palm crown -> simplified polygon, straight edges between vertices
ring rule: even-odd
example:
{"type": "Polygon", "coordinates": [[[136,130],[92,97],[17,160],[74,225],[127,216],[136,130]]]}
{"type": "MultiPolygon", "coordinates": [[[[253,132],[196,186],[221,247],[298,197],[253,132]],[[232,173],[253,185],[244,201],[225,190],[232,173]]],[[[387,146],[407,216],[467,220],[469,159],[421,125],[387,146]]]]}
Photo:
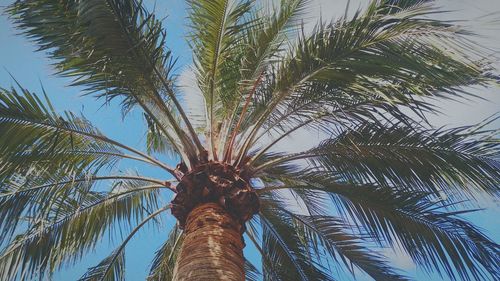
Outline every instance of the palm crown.
{"type": "Polygon", "coordinates": [[[160,227],[155,220],[169,208],[179,221],[151,263],[150,280],[171,280],[183,241],[186,216],[201,202],[218,202],[246,225],[247,243],[257,248],[263,258],[261,267],[245,261],[247,280],[335,280],[335,267],[350,272],[363,271],[377,280],[406,280],[372,247],[400,247],[418,266],[456,280],[500,279],[498,245],[462,217],[464,200],[473,203],[479,193],[498,196],[500,146],[495,131],[484,130],[486,124],[452,129],[435,129],[414,121],[437,109],[426,98],[453,98],[468,95],[465,87],[473,85],[488,86],[499,82],[482,48],[470,41],[469,32],[450,22],[434,20],[432,1],[375,0],[365,9],[330,22],[318,23],[312,32],[304,32],[300,21],[308,2],[301,0],[282,1],[273,9],[252,0],[189,0],[190,44],[192,48],[197,85],[202,94],[205,107],[195,112],[185,109],[185,97],[180,96],[173,69],[175,59],[166,46],[163,24],[137,0],[19,0],[7,8],[16,25],[54,59],[60,75],[74,77],[74,84],[104,100],[119,99],[125,113],[137,106],[143,110],[147,123],[147,153],[108,138],[83,117],[69,112],[57,113],[48,100],[19,86],[0,91],[0,231],[5,246],[0,254],[0,280],[44,278],[67,264],[74,264],[106,234],[128,229],[129,234],[115,251],[81,277],[85,280],[123,280],[126,243],[147,223],[160,227]],[[304,151],[290,153],[277,150],[277,145],[298,130],[322,131],[325,140],[304,151]],[[136,174],[114,174],[111,168],[122,159],[144,162],[165,170],[167,180],[149,178],[136,174]],[[153,153],[170,153],[177,156],[181,164],[174,168],[156,159],[153,153]],[[161,199],[173,193],[177,193],[171,205],[165,205],[161,199]]]}

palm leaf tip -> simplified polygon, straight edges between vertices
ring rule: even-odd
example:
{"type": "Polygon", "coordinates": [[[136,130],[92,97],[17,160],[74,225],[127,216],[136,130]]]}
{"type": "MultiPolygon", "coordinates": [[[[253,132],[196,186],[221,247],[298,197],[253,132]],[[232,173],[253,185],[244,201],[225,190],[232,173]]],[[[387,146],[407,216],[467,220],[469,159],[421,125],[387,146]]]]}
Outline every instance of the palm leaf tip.
{"type": "Polygon", "coordinates": [[[117,253],[113,253],[100,262],[97,266],[88,269],[88,271],[78,280],[81,281],[105,280],[108,281],[121,281],[125,280],[125,274],[124,270],[125,266],[125,252],[121,252],[116,256],[117,253]]]}

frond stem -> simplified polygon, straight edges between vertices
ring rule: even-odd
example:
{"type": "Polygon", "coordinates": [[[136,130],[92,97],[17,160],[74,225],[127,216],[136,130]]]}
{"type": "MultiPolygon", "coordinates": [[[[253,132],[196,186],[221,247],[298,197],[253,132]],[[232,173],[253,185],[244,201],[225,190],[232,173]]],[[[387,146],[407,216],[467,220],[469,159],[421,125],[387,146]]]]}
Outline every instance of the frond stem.
{"type": "Polygon", "coordinates": [[[230,139],[229,144],[226,148],[226,151],[224,157],[224,162],[229,161],[231,160],[231,156],[233,148],[232,147],[240,126],[243,120],[249,105],[258,85],[262,79],[263,75],[263,71],[259,76],[254,83],[252,88],[250,92],[249,92],[244,105],[242,109],[241,115],[240,115],[237,123],[235,129],[234,129],[230,139]]]}
{"type": "Polygon", "coordinates": [[[107,180],[121,179],[130,180],[138,180],[148,182],[155,183],[169,189],[174,192],[177,191],[172,187],[166,186],[166,181],[162,181],[155,179],[137,176],[95,176],[97,177],[92,177],[75,179],[66,181],[57,182],[49,184],[41,185],[26,189],[18,190],[14,192],[2,194],[1,193],[0,198],[14,195],[25,192],[33,191],[49,187],[65,184],[90,181],[107,180]]]}
{"type": "Polygon", "coordinates": [[[210,145],[214,159],[217,161],[217,153],[215,149],[214,132],[214,98],[215,82],[216,72],[219,65],[220,51],[223,37],[223,33],[225,28],[226,22],[226,18],[228,6],[228,0],[225,0],[223,15],[222,21],[218,31],[217,38],[217,42],[215,48],[213,62],[213,68],[210,73],[210,77],[209,83],[210,81],[209,96],[209,103],[210,111],[209,109],[210,129],[210,145]]]}
{"type": "Polygon", "coordinates": [[[78,134],[108,143],[124,149],[140,156],[150,161],[160,167],[164,169],[174,176],[175,176],[174,169],[146,154],[140,151],[105,136],[66,127],[61,126],[57,126],[53,124],[38,121],[28,120],[17,118],[10,118],[10,117],[6,120],[16,120],[24,122],[28,122],[32,124],[46,127],[51,128],[58,130],[63,130],[72,133],[78,134]]]}

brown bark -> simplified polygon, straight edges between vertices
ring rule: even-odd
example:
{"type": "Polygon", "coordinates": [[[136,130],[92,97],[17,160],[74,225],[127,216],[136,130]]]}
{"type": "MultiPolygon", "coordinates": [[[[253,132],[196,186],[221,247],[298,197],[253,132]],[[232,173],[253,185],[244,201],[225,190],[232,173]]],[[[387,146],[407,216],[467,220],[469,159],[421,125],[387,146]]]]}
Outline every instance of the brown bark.
{"type": "Polygon", "coordinates": [[[216,280],[227,281],[245,281],[244,268],[242,228],[241,223],[227,212],[225,208],[216,203],[205,203],[194,208],[189,214],[187,218],[184,230],[184,240],[177,258],[173,280],[178,281],[212,281],[216,280]]]}

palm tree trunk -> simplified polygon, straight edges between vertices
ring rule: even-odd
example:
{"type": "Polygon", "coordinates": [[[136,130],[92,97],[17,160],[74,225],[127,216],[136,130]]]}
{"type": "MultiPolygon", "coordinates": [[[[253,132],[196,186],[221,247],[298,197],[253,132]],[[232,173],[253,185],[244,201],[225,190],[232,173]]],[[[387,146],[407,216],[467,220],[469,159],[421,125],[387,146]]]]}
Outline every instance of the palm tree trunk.
{"type": "Polygon", "coordinates": [[[211,281],[215,280],[232,281],[245,281],[243,250],[244,245],[242,235],[242,226],[240,222],[232,216],[222,207],[218,204],[214,203],[205,203],[193,209],[188,216],[184,230],[184,240],[178,257],[176,263],[173,280],[178,281],[211,281]]]}

